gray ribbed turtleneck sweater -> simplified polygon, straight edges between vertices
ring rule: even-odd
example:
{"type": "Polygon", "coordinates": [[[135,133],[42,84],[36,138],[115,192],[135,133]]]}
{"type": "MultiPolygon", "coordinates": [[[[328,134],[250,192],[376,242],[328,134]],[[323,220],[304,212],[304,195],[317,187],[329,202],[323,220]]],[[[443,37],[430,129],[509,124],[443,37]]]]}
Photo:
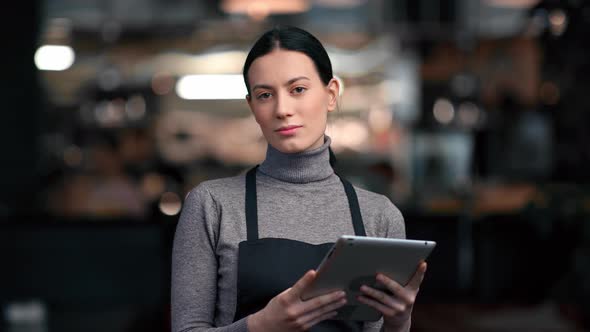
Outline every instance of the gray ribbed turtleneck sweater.
{"type": "MultiPolygon", "coordinates": [[[[247,331],[246,318],[232,323],[236,305],[237,262],[238,244],[246,239],[245,206],[245,175],[202,182],[187,195],[175,234],[172,261],[172,331],[247,331]]],[[[329,163],[329,149],[330,139],[326,136],[326,142],[319,149],[293,154],[284,154],[269,145],[266,156],[257,173],[257,192],[259,237],[287,238],[314,244],[333,242],[342,234],[354,234],[347,198],[342,185],[329,163]]],[[[387,197],[355,187],[358,197],[367,236],[403,238],[405,234],[404,222],[401,214],[387,197]]],[[[381,322],[366,325],[366,330],[379,330],[381,322]]]]}

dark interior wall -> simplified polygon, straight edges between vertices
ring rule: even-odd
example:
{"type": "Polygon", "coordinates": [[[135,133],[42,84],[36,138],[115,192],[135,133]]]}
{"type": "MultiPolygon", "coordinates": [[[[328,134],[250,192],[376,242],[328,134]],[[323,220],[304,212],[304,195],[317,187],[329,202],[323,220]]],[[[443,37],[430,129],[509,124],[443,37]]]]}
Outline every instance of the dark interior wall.
{"type": "Polygon", "coordinates": [[[0,215],[12,214],[31,206],[37,181],[37,172],[39,152],[38,146],[40,129],[41,96],[38,73],[33,60],[39,37],[41,9],[39,0],[13,2],[6,6],[2,21],[7,35],[9,47],[5,48],[2,56],[4,63],[0,85],[0,103],[1,107],[0,124],[0,215]]]}
{"type": "Polygon", "coordinates": [[[53,331],[167,331],[168,322],[171,245],[175,223],[151,223],[123,221],[84,221],[21,220],[17,223],[0,222],[0,262],[0,307],[6,307],[12,304],[38,300],[45,307],[48,327],[53,331]],[[148,324],[143,328],[139,324],[148,324]]]}

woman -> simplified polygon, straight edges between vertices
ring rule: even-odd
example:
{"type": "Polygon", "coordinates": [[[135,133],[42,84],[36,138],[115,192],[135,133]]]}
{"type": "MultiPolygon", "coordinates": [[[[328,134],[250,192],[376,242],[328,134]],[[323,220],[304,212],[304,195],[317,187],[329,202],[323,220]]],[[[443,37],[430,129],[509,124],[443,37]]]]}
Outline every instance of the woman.
{"type": "Polygon", "coordinates": [[[175,235],[172,271],[172,331],[199,331],[213,329],[223,331],[359,331],[364,330],[409,331],[412,307],[427,266],[423,262],[406,288],[381,275],[375,277],[393,293],[393,296],[364,285],[359,300],[382,312],[384,318],[377,322],[350,322],[329,320],[347,301],[346,294],[339,291],[304,301],[300,299],[301,291],[315,279],[315,268],[334,240],[344,234],[402,238],[406,236],[403,218],[398,209],[384,196],[353,187],[334,173],[331,164],[330,138],[325,135],[327,114],[336,109],[340,86],[333,76],[330,60],[321,43],[306,31],[292,27],[272,29],[260,37],[251,50],[245,62],[243,73],[248,92],[247,102],[268,143],[265,161],[245,175],[204,182],[191,191],[187,197],[175,235]]]}

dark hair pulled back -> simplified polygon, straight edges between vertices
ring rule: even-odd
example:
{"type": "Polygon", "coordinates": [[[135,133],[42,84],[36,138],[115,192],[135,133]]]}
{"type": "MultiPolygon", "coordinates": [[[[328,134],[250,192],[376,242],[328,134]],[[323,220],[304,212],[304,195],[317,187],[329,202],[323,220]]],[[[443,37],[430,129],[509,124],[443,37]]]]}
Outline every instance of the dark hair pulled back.
{"type": "Polygon", "coordinates": [[[300,52],[308,56],[313,62],[322,82],[327,85],[333,77],[332,66],[328,55],[325,49],[319,40],[307,31],[296,27],[288,26],[278,26],[263,34],[255,43],[252,47],[246,59],[243,70],[243,77],[249,94],[250,88],[248,72],[252,64],[256,59],[269,53],[276,49],[281,49],[300,52]]]}

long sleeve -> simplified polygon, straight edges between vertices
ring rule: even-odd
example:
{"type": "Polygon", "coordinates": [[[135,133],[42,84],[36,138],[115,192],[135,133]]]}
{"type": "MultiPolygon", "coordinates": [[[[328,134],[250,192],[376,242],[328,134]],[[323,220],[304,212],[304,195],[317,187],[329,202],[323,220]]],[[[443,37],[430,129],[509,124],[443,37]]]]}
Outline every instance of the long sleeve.
{"type": "Polygon", "coordinates": [[[217,309],[218,269],[218,262],[215,250],[218,238],[219,215],[220,211],[215,201],[207,190],[201,187],[197,187],[188,195],[176,229],[172,254],[172,265],[171,288],[172,332],[203,331],[247,331],[246,318],[226,326],[216,328],[215,315],[217,309]]]}
{"type": "Polygon", "coordinates": [[[385,224],[386,229],[386,233],[383,237],[394,238],[398,238],[405,239],[406,235],[404,217],[400,211],[388,198],[384,197],[385,201],[384,206],[382,210],[381,223],[385,224]]]}

